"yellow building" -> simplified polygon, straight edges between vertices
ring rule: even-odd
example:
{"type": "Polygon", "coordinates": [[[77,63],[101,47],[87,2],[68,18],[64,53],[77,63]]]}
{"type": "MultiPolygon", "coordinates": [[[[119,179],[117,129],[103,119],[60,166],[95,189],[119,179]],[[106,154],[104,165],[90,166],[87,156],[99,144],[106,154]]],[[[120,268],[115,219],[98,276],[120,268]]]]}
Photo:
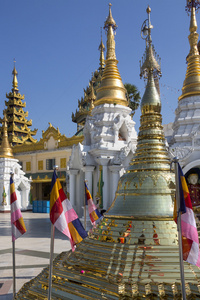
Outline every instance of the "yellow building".
{"type": "Polygon", "coordinates": [[[77,144],[77,143],[82,141],[82,137],[74,137],[68,138],[64,135],[61,134],[58,128],[54,128],[49,122],[49,126],[47,130],[42,132],[42,138],[38,142],[31,144],[26,144],[13,147],[14,156],[19,160],[23,170],[27,176],[32,178],[32,188],[31,195],[33,200],[49,200],[50,198],[49,194],[50,194],[51,181],[54,167],[56,164],[58,167],[58,176],[63,185],[65,192],[67,192],[67,165],[71,152],[73,144],[77,144]]]}

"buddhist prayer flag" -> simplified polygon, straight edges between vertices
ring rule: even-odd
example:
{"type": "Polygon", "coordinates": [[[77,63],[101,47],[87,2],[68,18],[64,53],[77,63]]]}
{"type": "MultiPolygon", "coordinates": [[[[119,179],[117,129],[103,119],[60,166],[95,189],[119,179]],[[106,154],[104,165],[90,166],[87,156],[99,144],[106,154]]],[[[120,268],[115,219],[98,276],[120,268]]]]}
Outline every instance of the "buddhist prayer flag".
{"type": "MultiPolygon", "coordinates": [[[[200,267],[200,259],[199,242],[195,219],[193,211],[189,192],[187,184],[181,168],[178,162],[178,174],[179,186],[180,204],[179,213],[181,213],[181,223],[182,237],[183,259],[184,260],[199,267],[200,267]]],[[[177,222],[176,202],[175,202],[174,209],[174,219],[177,224],[177,222]]]]}
{"type": "Polygon", "coordinates": [[[19,203],[16,196],[15,187],[12,176],[10,178],[10,195],[11,213],[11,218],[12,236],[12,240],[13,242],[22,235],[26,232],[26,228],[24,222],[20,208],[19,203]]]}
{"type": "Polygon", "coordinates": [[[98,210],[94,203],[91,195],[87,186],[86,181],[85,183],[85,188],[86,200],[86,204],[88,204],[88,209],[90,218],[92,225],[95,225],[97,220],[101,218],[102,218],[102,216],[98,210]]]}
{"type": "Polygon", "coordinates": [[[74,251],[76,244],[80,242],[86,237],[87,237],[87,233],[83,227],[79,219],[70,202],[65,194],[63,190],[60,182],[57,176],[56,171],[54,171],[51,185],[50,204],[50,219],[53,225],[60,231],[64,234],[69,237],[71,243],[72,251],[74,251]]]}

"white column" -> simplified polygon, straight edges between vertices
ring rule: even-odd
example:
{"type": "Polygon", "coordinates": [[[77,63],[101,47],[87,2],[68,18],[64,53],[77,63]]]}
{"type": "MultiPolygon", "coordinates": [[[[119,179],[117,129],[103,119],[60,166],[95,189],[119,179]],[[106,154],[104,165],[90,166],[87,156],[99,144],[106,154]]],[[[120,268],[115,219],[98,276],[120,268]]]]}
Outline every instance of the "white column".
{"type": "Polygon", "coordinates": [[[76,204],[76,175],[78,174],[78,170],[76,169],[70,169],[69,171],[70,175],[69,182],[70,189],[69,187],[70,197],[70,201],[73,207],[75,208],[76,204]]]}
{"type": "Polygon", "coordinates": [[[96,160],[100,166],[101,165],[102,165],[103,181],[104,185],[103,186],[103,209],[107,210],[109,207],[109,191],[110,187],[109,183],[108,168],[108,163],[110,159],[110,157],[104,156],[100,156],[102,157],[98,157],[96,160]]]}
{"type": "Polygon", "coordinates": [[[111,199],[110,206],[113,201],[114,200],[116,191],[118,186],[118,182],[120,177],[120,174],[119,173],[122,167],[121,165],[111,165],[113,166],[109,166],[109,168],[112,173],[112,186],[111,195],[111,199]]]}
{"type": "Polygon", "coordinates": [[[28,208],[30,204],[29,200],[30,192],[30,187],[27,186],[25,190],[24,191],[24,195],[22,197],[22,206],[25,210],[26,209],[28,208]]]}
{"type": "Polygon", "coordinates": [[[87,180],[87,182],[88,188],[92,196],[93,190],[93,172],[95,168],[95,166],[85,166],[83,167],[83,171],[85,174],[85,180],[87,180]]]}
{"type": "Polygon", "coordinates": [[[108,167],[107,165],[103,165],[103,183],[104,181],[103,190],[103,208],[107,210],[109,207],[109,196],[108,181],[108,167]]]}

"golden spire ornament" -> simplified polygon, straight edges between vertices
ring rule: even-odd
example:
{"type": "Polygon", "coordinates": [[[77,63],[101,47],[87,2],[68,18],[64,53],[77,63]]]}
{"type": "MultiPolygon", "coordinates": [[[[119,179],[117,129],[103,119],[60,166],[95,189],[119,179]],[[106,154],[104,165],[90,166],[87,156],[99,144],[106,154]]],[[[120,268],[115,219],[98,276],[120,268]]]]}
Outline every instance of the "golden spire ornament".
{"type": "Polygon", "coordinates": [[[105,65],[105,61],[104,56],[105,47],[103,43],[102,36],[102,27],[101,29],[101,42],[98,49],[99,49],[100,53],[100,61],[99,65],[100,63],[100,68],[98,69],[104,69],[105,65]]]}
{"type": "Polygon", "coordinates": [[[153,29],[153,25],[151,23],[150,18],[151,8],[148,6],[146,11],[148,15],[148,18],[143,22],[141,32],[141,36],[146,42],[146,47],[145,52],[140,63],[140,77],[142,77],[147,80],[149,73],[150,69],[153,72],[154,78],[160,78],[162,74],[161,71],[160,58],[155,51],[153,44],[152,45],[151,30],[153,29]]]}
{"type": "Polygon", "coordinates": [[[14,59],[14,68],[12,73],[13,75],[13,83],[12,81],[13,87],[13,91],[18,91],[18,82],[17,78],[18,72],[16,71],[15,64],[16,61],[14,59]]]}
{"type": "Polygon", "coordinates": [[[114,32],[117,28],[117,26],[112,16],[111,7],[113,5],[109,4],[109,15],[106,20],[104,26],[104,28],[107,32],[107,52],[106,59],[116,59],[115,48],[114,32]]]}
{"type": "Polygon", "coordinates": [[[182,95],[179,98],[180,101],[184,98],[195,95],[200,95],[200,58],[198,48],[197,46],[199,34],[198,35],[197,31],[196,10],[200,7],[200,1],[198,0],[187,0],[186,10],[191,13],[190,20],[190,33],[188,37],[190,45],[190,51],[187,57],[187,69],[185,79],[183,85],[182,91],[182,95]]]}

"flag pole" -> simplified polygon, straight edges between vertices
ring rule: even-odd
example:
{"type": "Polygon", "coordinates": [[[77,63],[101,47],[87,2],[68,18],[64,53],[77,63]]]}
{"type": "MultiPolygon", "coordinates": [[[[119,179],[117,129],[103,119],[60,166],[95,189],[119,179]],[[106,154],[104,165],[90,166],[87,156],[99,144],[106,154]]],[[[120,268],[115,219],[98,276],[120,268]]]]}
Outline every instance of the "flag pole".
{"type": "Polygon", "coordinates": [[[13,281],[13,299],[15,298],[16,292],[16,278],[15,249],[15,240],[25,233],[26,231],[26,229],[21,212],[19,203],[18,203],[16,194],[15,189],[13,178],[14,174],[13,172],[10,172],[10,197],[11,217],[11,221],[12,241],[12,253],[13,281]]]}
{"type": "Polygon", "coordinates": [[[13,265],[13,299],[15,298],[16,290],[16,282],[15,267],[15,241],[12,241],[12,251],[13,265]]]}
{"type": "MultiPolygon", "coordinates": [[[[48,296],[48,300],[51,300],[52,286],[52,281],[53,265],[53,260],[54,248],[54,244],[55,228],[54,226],[51,222],[51,235],[50,252],[50,256],[49,273],[49,283],[48,296]]],[[[58,168],[58,166],[55,166],[54,169],[56,172],[58,168]]]]}
{"type": "Polygon", "coordinates": [[[53,266],[53,262],[54,246],[54,240],[55,228],[53,224],[51,224],[51,238],[50,253],[50,257],[49,274],[49,283],[48,296],[48,300],[51,300],[52,284],[52,276],[53,266]]]}
{"type": "Polygon", "coordinates": [[[180,202],[180,193],[179,180],[178,163],[178,159],[175,157],[173,160],[173,161],[175,165],[175,173],[176,191],[176,199],[177,217],[177,227],[178,235],[179,249],[179,253],[180,271],[181,280],[182,294],[183,300],[186,300],[186,292],[185,287],[184,270],[183,257],[182,244],[182,238],[181,221],[180,202]]]}
{"type": "MultiPolygon", "coordinates": [[[[13,268],[13,299],[15,298],[16,290],[16,274],[15,259],[15,240],[13,240],[12,243],[12,252],[13,268]]],[[[11,171],[10,174],[13,180],[14,175],[13,171],[12,173],[11,171]]],[[[12,209],[11,211],[11,221],[12,219],[12,209]]],[[[11,206],[11,203],[10,204],[11,206]]]]}
{"type": "MultiPolygon", "coordinates": [[[[84,225],[86,231],[86,201],[87,201],[86,197],[86,193],[85,191],[85,195],[84,208],[84,225]]],[[[84,191],[85,189],[85,184],[84,186],[84,191]]],[[[86,180],[85,181],[86,183],[86,180]]]]}

